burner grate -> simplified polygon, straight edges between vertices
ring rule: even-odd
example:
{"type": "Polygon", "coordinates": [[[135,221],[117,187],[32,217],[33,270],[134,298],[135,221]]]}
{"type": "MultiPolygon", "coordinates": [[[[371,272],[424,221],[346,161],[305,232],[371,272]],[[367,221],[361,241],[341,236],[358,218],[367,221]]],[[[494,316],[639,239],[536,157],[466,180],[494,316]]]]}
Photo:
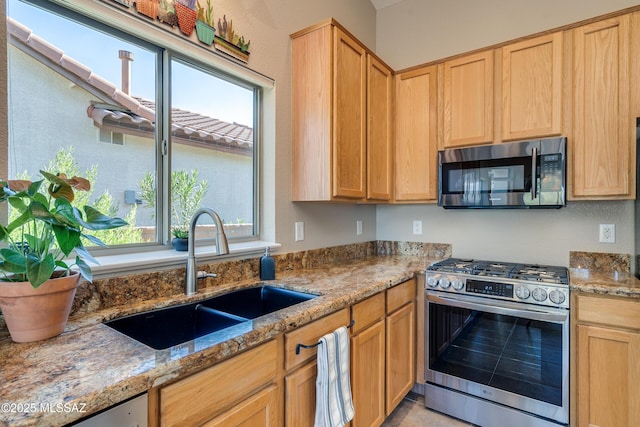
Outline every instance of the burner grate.
{"type": "Polygon", "coordinates": [[[528,281],[560,284],[564,284],[568,285],[568,271],[565,267],[533,265],[476,260],[454,258],[450,258],[434,264],[427,269],[429,270],[447,273],[458,273],[481,276],[510,278],[520,280],[528,281]]]}

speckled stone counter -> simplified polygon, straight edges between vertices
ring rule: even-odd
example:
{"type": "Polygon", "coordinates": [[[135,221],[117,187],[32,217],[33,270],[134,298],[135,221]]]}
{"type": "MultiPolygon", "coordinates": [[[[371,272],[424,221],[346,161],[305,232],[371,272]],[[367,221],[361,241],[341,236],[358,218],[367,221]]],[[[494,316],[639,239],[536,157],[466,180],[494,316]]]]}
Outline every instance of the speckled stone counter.
{"type": "Polygon", "coordinates": [[[123,314],[200,299],[222,293],[232,289],[259,284],[255,279],[240,281],[205,289],[194,297],[178,296],[157,298],[125,306],[113,307],[72,316],[66,330],[61,336],[40,342],[25,344],[14,344],[6,335],[0,338],[0,404],[4,404],[0,411],[0,425],[23,426],[60,426],[84,417],[182,376],[196,372],[220,360],[377,293],[411,278],[431,260],[422,255],[376,255],[345,262],[314,266],[315,268],[279,272],[272,285],[318,294],[317,298],[254,320],[251,326],[214,334],[165,350],[154,350],[105,326],[100,322],[123,314]]]}
{"type": "Polygon", "coordinates": [[[631,273],[612,271],[614,272],[604,272],[587,269],[570,268],[570,287],[571,291],[632,298],[636,298],[640,300],[640,281],[631,273]]]}

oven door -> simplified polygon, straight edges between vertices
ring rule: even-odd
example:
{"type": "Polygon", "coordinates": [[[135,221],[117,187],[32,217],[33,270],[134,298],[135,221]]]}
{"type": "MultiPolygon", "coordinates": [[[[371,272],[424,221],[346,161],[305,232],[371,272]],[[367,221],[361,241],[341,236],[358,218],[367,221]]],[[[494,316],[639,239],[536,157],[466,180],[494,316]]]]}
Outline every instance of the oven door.
{"type": "Polygon", "coordinates": [[[569,388],[569,311],[565,309],[540,307],[473,296],[447,294],[435,291],[426,291],[425,340],[425,381],[430,383],[528,412],[564,424],[568,423],[569,388]]]}

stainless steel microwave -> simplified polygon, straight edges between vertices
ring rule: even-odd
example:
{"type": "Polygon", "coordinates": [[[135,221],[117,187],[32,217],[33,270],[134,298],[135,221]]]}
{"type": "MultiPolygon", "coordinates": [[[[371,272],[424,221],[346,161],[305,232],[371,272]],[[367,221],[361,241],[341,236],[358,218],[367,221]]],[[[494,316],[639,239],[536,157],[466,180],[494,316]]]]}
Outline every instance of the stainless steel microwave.
{"type": "Polygon", "coordinates": [[[551,138],[465,148],[442,150],[438,152],[438,205],[447,208],[559,208],[566,205],[566,137],[551,138]]]}

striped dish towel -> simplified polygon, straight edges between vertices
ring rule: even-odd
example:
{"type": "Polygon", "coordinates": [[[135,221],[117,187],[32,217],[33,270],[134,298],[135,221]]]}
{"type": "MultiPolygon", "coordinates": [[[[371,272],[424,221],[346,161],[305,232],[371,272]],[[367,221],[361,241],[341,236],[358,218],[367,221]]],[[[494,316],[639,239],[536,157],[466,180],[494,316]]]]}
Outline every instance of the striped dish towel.
{"type": "Polygon", "coordinates": [[[349,359],[349,337],[346,327],[341,327],[335,331],[322,337],[319,344],[317,355],[316,405],[315,422],[314,427],[342,427],[354,417],[354,410],[351,393],[349,359]]]}

